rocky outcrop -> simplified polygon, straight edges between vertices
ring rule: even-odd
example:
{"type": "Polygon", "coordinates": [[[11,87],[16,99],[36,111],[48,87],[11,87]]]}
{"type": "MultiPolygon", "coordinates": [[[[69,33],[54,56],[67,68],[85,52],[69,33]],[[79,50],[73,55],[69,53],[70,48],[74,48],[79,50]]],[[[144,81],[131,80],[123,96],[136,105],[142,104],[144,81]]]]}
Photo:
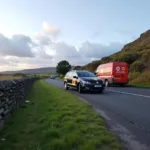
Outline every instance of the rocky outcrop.
{"type": "Polygon", "coordinates": [[[25,102],[25,98],[27,94],[29,89],[32,85],[36,78],[25,78],[21,79],[6,81],[0,81],[0,128],[1,130],[4,124],[5,120],[10,117],[13,112],[17,110],[19,106],[23,104],[25,102]]]}

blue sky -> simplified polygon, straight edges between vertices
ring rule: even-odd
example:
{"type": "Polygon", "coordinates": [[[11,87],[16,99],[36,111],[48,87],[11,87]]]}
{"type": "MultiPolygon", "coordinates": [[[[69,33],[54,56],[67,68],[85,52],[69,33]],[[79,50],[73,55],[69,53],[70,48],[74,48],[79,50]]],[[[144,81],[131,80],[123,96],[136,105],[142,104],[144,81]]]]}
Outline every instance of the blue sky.
{"type": "MultiPolygon", "coordinates": [[[[140,34],[144,32],[150,28],[150,23],[149,19],[150,15],[150,10],[149,8],[150,4],[149,0],[112,0],[42,0],[44,1],[36,0],[0,0],[0,33],[1,33],[10,40],[11,36],[17,34],[21,34],[32,37],[36,32],[43,33],[42,23],[45,22],[54,27],[57,27],[61,33],[58,39],[53,40],[53,42],[63,43],[70,47],[73,47],[79,51],[81,46],[87,43],[93,47],[95,47],[95,42],[97,50],[98,45],[104,47],[102,46],[110,45],[113,43],[119,43],[123,45],[127,43],[136,39],[140,34]]],[[[2,57],[8,60],[8,56],[13,60],[13,57],[19,57],[17,56],[9,56],[6,55],[2,57]]],[[[55,58],[52,58],[53,62],[50,64],[55,65],[59,60],[54,61],[55,58]]],[[[33,62],[31,62],[24,68],[31,68],[35,66],[29,65],[33,62]]],[[[86,58],[85,62],[81,63],[86,63],[91,61],[91,58],[86,58]]],[[[49,54],[51,53],[47,51],[51,51],[53,50],[44,50],[49,54]]],[[[4,67],[0,70],[6,70],[4,69],[10,67],[4,67]]],[[[103,57],[101,53],[98,58],[103,57]]],[[[116,50],[112,49],[112,53],[116,50]]],[[[84,58],[87,57],[85,53],[84,58]]],[[[28,63],[26,62],[19,62],[22,63],[28,63]]],[[[92,59],[98,59],[93,57],[92,59]]],[[[91,50],[94,52],[94,49],[91,50]]],[[[86,50],[83,51],[86,53],[86,50]]],[[[109,50],[111,49],[107,47],[109,50]]],[[[20,67],[17,68],[20,69],[20,67]]]]}

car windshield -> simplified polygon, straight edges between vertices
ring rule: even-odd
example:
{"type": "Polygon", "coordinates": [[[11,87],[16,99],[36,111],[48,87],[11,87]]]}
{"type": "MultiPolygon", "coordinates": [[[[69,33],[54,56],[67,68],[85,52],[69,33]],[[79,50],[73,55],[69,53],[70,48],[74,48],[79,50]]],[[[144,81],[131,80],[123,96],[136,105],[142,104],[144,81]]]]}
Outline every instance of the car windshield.
{"type": "Polygon", "coordinates": [[[85,71],[86,72],[77,72],[78,76],[81,77],[96,77],[93,73],[85,71]]]}

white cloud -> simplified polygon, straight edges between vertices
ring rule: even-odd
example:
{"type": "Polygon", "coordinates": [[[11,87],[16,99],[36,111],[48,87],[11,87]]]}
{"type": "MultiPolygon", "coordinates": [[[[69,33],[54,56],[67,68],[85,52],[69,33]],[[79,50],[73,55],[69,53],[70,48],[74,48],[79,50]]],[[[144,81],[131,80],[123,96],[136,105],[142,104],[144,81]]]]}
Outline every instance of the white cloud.
{"type": "Polygon", "coordinates": [[[64,42],[55,42],[57,43],[53,43],[50,47],[55,53],[54,57],[53,55],[53,60],[56,65],[59,61],[63,60],[66,60],[70,62],[73,65],[83,64],[82,65],[88,62],[89,58],[84,57],[75,47],[64,42]]]}
{"type": "Polygon", "coordinates": [[[66,60],[70,62],[72,66],[73,65],[83,65],[92,61],[96,59],[100,59],[103,57],[110,55],[115,52],[119,51],[123,46],[124,45],[118,42],[114,43],[115,42],[108,44],[110,45],[105,45],[98,43],[93,43],[89,41],[84,41],[86,42],[81,43],[81,47],[78,50],[74,45],[70,45],[65,42],[61,42],[56,40],[54,43],[53,38],[58,36],[61,32],[60,29],[49,25],[46,21],[43,24],[43,28],[44,32],[42,33],[35,33],[32,40],[30,37],[21,34],[17,35],[14,35],[10,38],[7,37],[1,34],[0,35],[0,63],[1,67],[0,71],[5,70],[17,70],[30,68],[34,68],[51,66],[55,66],[58,62],[62,60],[66,60]]]}
{"type": "Polygon", "coordinates": [[[85,56],[89,58],[93,58],[96,59],[111,55],[112,54],[120,50],[121,50],[121,49],[123,46],[124,45],[118,42],[114,42],[109,44],[110,45],[105,45],[98,43],[92,43],[88,41],[87,41],[83,43],[82,44],[79,50],[81,54],[82,53],[85,56]]]}
{"type": "Polygon", "coordinates": [[[59,28],[53,26],[48,24],[47,22],[43,22],[43,28],[44,32],[55,38],[56,37],[60,35],[61,31],[59,28]]]}
{"type": "Polygon", "coordinates": [[[32,50],[32,39],[31,41],[30,37],[23,35],[19,34],[21,35],[13,35],[12,38],[8,38],[6,37],[2,34],[0,34],[0,55],[5,56],[11,56],[26,57],[34,57],[34,54],[32,50]]]}

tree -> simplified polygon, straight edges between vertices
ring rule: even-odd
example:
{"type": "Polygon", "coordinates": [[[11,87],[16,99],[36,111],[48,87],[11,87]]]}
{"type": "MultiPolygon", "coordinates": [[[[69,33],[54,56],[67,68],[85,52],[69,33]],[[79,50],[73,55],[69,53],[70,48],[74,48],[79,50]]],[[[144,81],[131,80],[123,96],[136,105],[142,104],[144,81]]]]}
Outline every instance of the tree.
{"type": "Polygon", "coordinates": [[[68,61],[64,60],[62,61],[60,61],[57,65],[56,70],[58,74],[65,75],[71,68],[71,66],[68,61]]]}

